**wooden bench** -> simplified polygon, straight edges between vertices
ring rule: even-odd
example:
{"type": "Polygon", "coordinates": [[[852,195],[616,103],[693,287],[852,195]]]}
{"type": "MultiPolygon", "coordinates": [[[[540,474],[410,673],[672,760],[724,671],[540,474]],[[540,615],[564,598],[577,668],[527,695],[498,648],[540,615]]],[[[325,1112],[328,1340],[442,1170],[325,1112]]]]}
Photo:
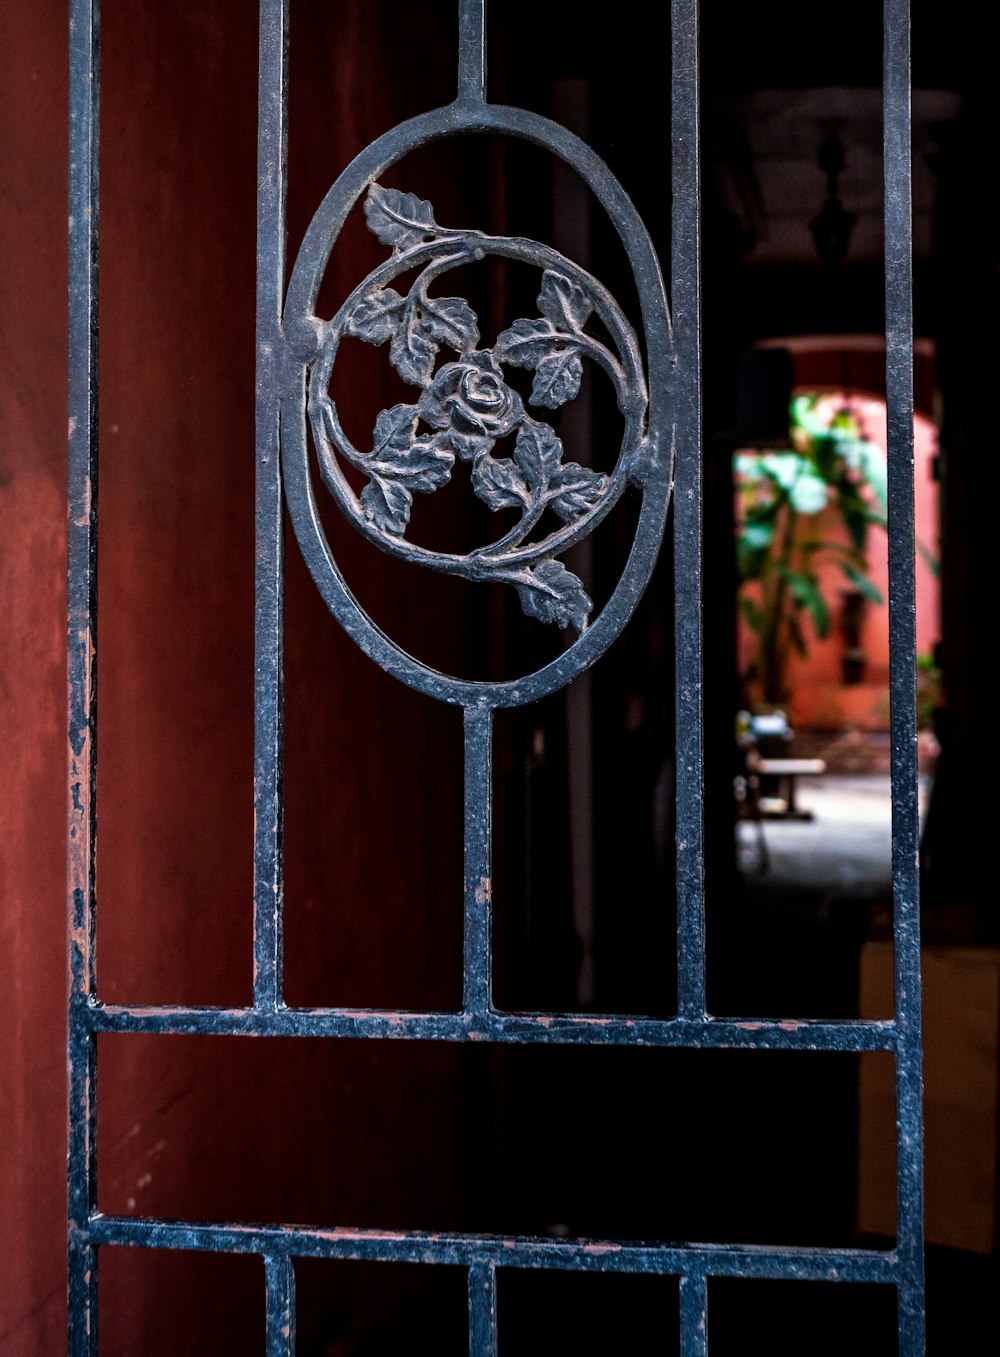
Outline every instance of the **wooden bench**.
{"type": "Polygon", "coordinates": [[[825,775],[828,766],[822,758],[796,758],[762,757],[751,751],[748,755],[747,764],[758,779],[773,778],[777,780],[778,794],[775,798],[763,793],[758,796],[758,808],[761,815],[775,817],[801,819],[812,819],[812,812],[800,809],[796,803],[796,783],[799,778],[825,775]]]}

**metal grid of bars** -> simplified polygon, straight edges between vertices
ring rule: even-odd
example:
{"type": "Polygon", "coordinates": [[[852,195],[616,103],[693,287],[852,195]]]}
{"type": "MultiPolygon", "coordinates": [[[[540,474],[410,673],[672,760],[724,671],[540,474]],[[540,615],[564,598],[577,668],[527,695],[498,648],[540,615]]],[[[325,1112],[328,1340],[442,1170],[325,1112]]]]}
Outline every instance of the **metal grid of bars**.
{"type": "MultiPolygon", "coordinates": [[[[915,673],[911,270],[908,0],[883,0],[887,404],[888,406],[895,1016],[892,1020],[780,1022],[711,1017],[706,1011],[701,688],[698,0],[672,0],[671,111],[673,232],[670,288],[673,330],[656,319],[646,325],[652,389],[656,367],[671,369],[672,440],[677,451],[673,553],[676,561],[678,884],[678,1010],[676,1018],[527,1014],[496,1011],[490,986],[491,712],[533,698],[579,673],[621,629],[642,586],[635,577],[601,636],[553,677],[542,670],[512,695],[506,686],[457,684],[416,666],[399,677],[465,708],[466,797],[464,996],[462,1012],[389,1014],[378,1010],[289,1008],[283,1003],[282,780],[283,501],[282,405],[291,403],[286,361],[285,176],[289,0],[260,0],[259,166],[257,292],[254,1000],[251,1008],[105,1006],[97,999],[95,957],[97,448],[99,0],[70,0],[69,485],[69,701],[68,899],[69,899],[69,1350],[73,1357],[97,1354],[97,1250],[120,1244],[258,1255],[264,1263],[268,1357],[295,1353],[295,1258],[376,1259],[460,1265],[468,1270],[470,1352],[474,1357],[497,1353],[496,1268],[506,1266],[656,1274],[680,1278],[680,1350],[684,1357],[708,1354],[708,1279],[715,1276],[895,1284],[898,1292],[899,1350],[906,1357],[924,1353],[915,673]],[[631,1243],[194,1223],[102,1215],[96,1207],[96,1041],[98,1032],[240,1034],[864,1052],[893,1054],[897,1095],[897,1244],[890,1250],[631,1243]]],[[[485,102],[485,0],[460,0],[458,99],[383,153],[363,153],[344,176],[367,181],[411,145],[447,134],[453,125],[514,133],[547,145],[579,168],[583,156],[594,187],[607,206],[621,191],[587,149],[551,123],[485,102]]],[[[384,666],[399,669],[386,638],[355,637],[384,666]]],[[[650,570],[658,542],[655,527],[637,542],[640,569],[650,570]]]]}

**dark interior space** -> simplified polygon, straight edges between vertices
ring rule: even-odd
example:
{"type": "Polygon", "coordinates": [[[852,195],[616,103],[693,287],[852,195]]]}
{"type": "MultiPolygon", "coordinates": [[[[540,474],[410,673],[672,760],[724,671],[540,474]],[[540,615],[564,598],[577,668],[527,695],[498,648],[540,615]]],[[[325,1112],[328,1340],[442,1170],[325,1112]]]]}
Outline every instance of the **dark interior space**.
{"type": "MultiPolygon", "coordinates": [[[[109,0],[102,15],[100,997],[107,1002],[243,1005],[252,995],[254,364],[257,24],[253,5],[109,0]]],[[[885,1056],[106,1036],[101,1037],[101,1207],[123,1214],[605,1238],[888,1246],[893,1221],[862,1207],[862,1131],[885,1127],[879,1202],[894,1210],[892,1112],[876,1102],[885,1056]]],[[[790,879],[739,852],[733,734],[739,691],[733,453],[782,433],[792,383],[837,388],[845,373],[796,350],[794,371],[752,357],[789,341],[883,335],[881,14],[866,0],[827,11],[781,0],[763,10],[702,0],[705,778],[709,1001],[718,1016],[853,1017],[886,998],[861,957],[885,956],[891,880],[834,890],[824,862],[804,856],[790,879]],[[831,193],[820,147],[832,137],[844,152],[833,186],[854,221],[843,256],[810,228],[831,193]]],[[[66,7],[0,5],[0,42],[12,54],[0,116],[4,163],[0,447],[5,523],[0,569],[6,865],[0,937],[14,964],[0,1101],[10,1180],[0,1210],[12,1262],[0,1298],[0,1353],[35,1357],[64,1350],[64,628],[66,7]]],[[[947,1068],[963,1021],[983,1045],[973,1096],[984,1101],[975,1226],[928,1232],[928,1317],[930,1357],[997,1346],[997,1006],[990,990],[967,1019],[962,966],[1000,947],[992,880],[991,634],[995,581],[998,230],[988,182],[998,134],[988,9],[914,0],[914,252],[917,406],[937,427],[941,647],[921,850],[925,945],[934,951],[926,1014],[929,1052],[947,1068]]],[[[676,1012],[674,586],[669,533],[641,606],[615,646],[566,690],[497,717],[494,773],[496,1000],[503,1010],[671,1015],[676,1012]]],[[[457,1010],[462,996],[462,739],[460,715],[384,675],[334,622],[287,531],[285,839],[288,1003],[457,1010]]],[[[591,11],[497,0],[489,8],[489,96],[566,123],[604,158],[645,221],[670,278],[669,8],[631,5],[591,11]]],[[[353,155],[392,125],[454,97],[454,0],[292,0],[290,51],[288,264],[324,194],[353,155]]],[[[384,182],[433,203],[437,221],[548,242],[595,274],[638,325],[636,292],[614,225],[561,163],[510,138],[464,137],[410,154],[384,182]]],[[[326,504],[323,518],[346,578],[378,625],[421,659],[453,674],[499,679],[531,672],[561,649],[558,629],[538,626],[502,588],[431,576],[378,553],[326,504]]],[[[112,1356],[263,1352],[263,1276],[249,1258],[107,1248],[101,1274],[102,1351],[112,1356]]],[[[467,1350],[462,1269],[309,1261],[299,1265],[299,1352],[308,1357],[467,1350]]],[[[676,1280],[507,1270],[499,1288],[501,1352],[675,1351],[676,1280]]],[[[895,1352],[893,1288],[712,1280],[712,1353],[895,1352]]],[[[361,440],[404,388],[378,349],[345,344],[337,394],[361,440]]],[[[496,260],[454,278],[489,335],[534,311],[534,278],[496,260]]],[[[607,471],[620,438],[614,401],[595,379],[554,422],[579,461],[607,471]]],[[[627,494],[572,561],[599,608],[613,594],[636,529],[627,494]]],[[[488,515],[456,479],[441,496],[417,497],[414,533],[444,547],[480,540],[488,515]]],[[[326,316],[382,256],[357,208],[334,251],[320,297],[326,316]]],[[[884,359],[870,348],[847,380],[878,397],[884,359]]],[[[951,1188],[928,1159],[928,1199],[951,1188]]],[[[944,1111],[964,1106],[956,1072],[944,1111]]]]}

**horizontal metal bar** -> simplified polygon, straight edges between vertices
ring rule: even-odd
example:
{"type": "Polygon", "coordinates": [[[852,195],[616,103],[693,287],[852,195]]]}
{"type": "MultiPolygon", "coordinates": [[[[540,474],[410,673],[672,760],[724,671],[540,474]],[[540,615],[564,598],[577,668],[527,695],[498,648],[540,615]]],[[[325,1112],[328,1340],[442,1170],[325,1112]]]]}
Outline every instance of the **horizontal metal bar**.
{"type": "Polygon", "coordinates": [[[98,1246],[133,1246],[260,1255],[266,1257],[318,1257],[360,1261],[391,1261],[475,1266],[528,1267],[575,1271],[683,1275],[694,1270],[703,1276],[866,1282],[895,1284],[898,1268],[895,1251],[696,1244],[685,1245],[487,1235],[316,1228],[300,1226],[198,1223],[97,1215],[89,1223],[89,1242],[98,1246]]]}
{"type": "Polygon", "coordinates": [[[892,1021],[865,1022],[850,1020],[798,1021],[666,1018],[490,1012],[484,1014],[400,1012],[335,1008],[230,1009],[205,1007],[138,1007],[89,1005],[85,1010],[92,1028],[97,1032],[408,1039],[495,1042],[752,1049],[819,1050],[847,1052],[894,1051],[898,1036],[892,1021]]]}

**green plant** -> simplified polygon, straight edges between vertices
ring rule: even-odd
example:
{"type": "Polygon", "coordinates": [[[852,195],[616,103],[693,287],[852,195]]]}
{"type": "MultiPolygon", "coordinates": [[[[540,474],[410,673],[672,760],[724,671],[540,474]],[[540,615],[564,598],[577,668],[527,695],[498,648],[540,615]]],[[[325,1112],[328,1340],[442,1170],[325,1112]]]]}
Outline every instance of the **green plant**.
{"type": "Polygon", "coordinates": [[[790,410],[790,450],[737,454],[736,461],[740,508],[736,539],[740,610],[755,635],[758,647],[748,677],[758,688],[764,702],[785,702],[789,659],[793,650],[804,656],[809,649],[803,619],[807,616],[816,637],[823,640],[830,631],[830,607],[821,587],[819,569],[824,562],[835,561],[850,586],[878,605],[883,597],[870,578],[866,548],[871,527],[885,527],[886,471],[883,451],[861,435],[857,418],[847,405],[831,411],[829,398],[802,394],[792,399],[790,410]],[[843,525],[846,540],[840,540],[831,523],[843,525]]]}
{"type": "Polygon", "coordinates": [[[933,729],[935,717],[942,700],[941,687],[941,673],[933,653],[917,653],[916,660],[917,720],[919,729],[933,729]]]}

